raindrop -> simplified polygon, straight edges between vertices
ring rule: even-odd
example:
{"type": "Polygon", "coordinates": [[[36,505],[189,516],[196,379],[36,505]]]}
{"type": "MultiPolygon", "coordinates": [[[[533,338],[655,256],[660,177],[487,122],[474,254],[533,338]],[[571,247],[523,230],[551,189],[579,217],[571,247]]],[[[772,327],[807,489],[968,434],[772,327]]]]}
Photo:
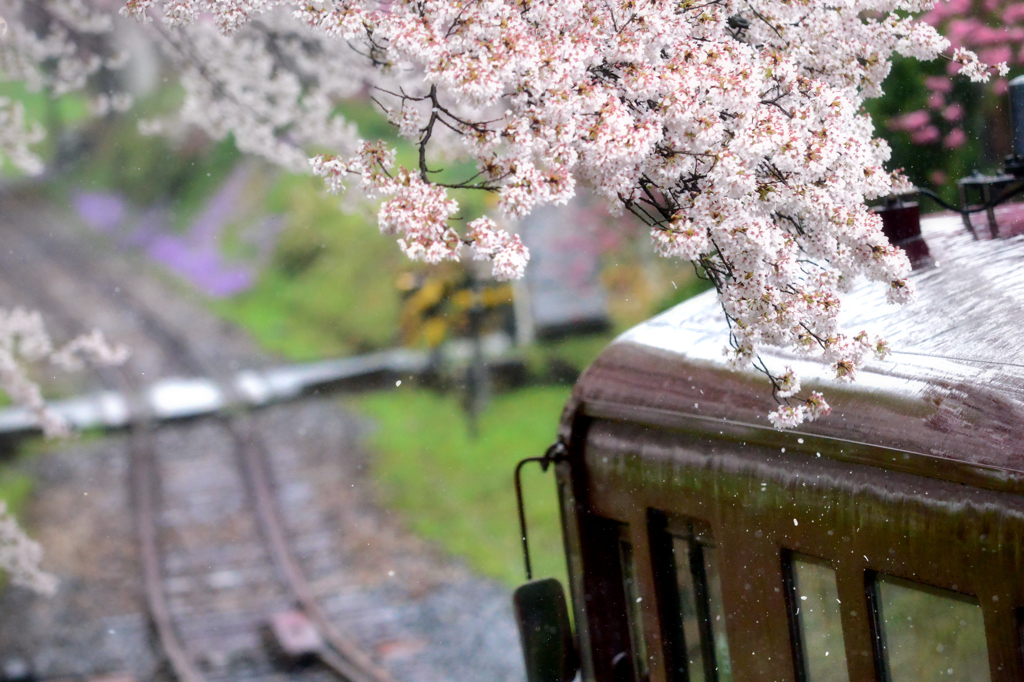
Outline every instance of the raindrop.
{"type": "Polygon", "coordinates": [[[402,382],[401,380],[397,380],[395,386],[396,384],[396,388],[397,387],[401,386],[402,382]]]}
{"type": "Polygon", "coordinates": [[[800,444],[802,444],[804,443],[804,439],[802,438],[798,438],[797,442],[800,444]]]}
{"type": "Polygon", "coordinates": [[[795,517],[793,520],[794,526],[798,526],[798,521],[795,517]]]}

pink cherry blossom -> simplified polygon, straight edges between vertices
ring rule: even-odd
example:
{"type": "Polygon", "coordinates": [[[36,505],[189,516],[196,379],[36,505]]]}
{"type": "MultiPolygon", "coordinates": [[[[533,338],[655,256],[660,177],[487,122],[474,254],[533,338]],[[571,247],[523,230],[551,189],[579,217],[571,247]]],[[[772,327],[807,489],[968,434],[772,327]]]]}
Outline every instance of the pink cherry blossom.
{"type": "Polygon", "coordinates": [[[967,141],[967,136],[961,128],[955,128],[945,136],[942,143],[945,148],[955,149],[963,145],[967,141]]]}

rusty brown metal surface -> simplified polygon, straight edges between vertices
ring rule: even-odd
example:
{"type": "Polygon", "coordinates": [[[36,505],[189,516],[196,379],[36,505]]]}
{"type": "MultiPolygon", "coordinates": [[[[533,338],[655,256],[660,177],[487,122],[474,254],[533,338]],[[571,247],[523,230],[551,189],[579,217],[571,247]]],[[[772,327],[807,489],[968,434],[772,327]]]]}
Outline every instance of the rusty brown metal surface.
{"type": "Polygon", "coordinates": [[[1024,244],[1018,240],[973,240],[956,216],[925,219],[921,228],[933,261],[912,274],[920,300],[904,308],[886,307],[880,287],[862,286],[848,297],[842,322],[846,330],[885,334],[895,352],[886,361],[872,361],[853,384],[830,380],[827,368],[781,351],[765,356],[770,367],[794,366],[804,377],[805,387],[824,391],[834,410],[829,417],[786,433],[771,428],[765,416],[775,407],[767,381],[753,372],[732,372],[724,363],[727,329],[713,295],[706,295],[670,311],[623,335],[580,377],[560,427],[571,460],[557,467],[576,612],[584,653],[584,679],[608,682],[636,681],[636,673],[616,673],[614,658],[629,648],[621,569],[613,556],[619,525],[625,523],[633,552],[652,682],[676,682],[671,614],[665,605],[666,541],[655,518],[692,518],[708,525],[718,550],[734,680],[802,680],[794,651],[786,559],[792,551],[826,561],[835,571],[850,680],[883,681],[872,592],[874,575],[892,576],[966,595],[981,605],[992,680],[1024,680],[1020,619],[1024,602],[1024,436],[1024,259],[1024,244]]]}

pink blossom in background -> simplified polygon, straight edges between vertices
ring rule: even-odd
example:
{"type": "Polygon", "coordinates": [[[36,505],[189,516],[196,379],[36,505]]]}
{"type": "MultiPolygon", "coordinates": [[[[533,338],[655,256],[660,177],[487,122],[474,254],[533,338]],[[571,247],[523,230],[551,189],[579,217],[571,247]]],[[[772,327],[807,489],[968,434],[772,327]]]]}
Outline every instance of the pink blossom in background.
{"type": "Polygon", "coordinates": [[[1012,37],[1004,27],[995,28],[981,24],[971,32],[970,37],[971,44],[975,46],[998,46],[983,52],[979,51],[979,58],[992,64],[1005,61],[1009,58],[1009,48],[1005,48],[1005,43],[1012,37]],[[1005,50],[1005,55],[997,58],[990,58],[1000,53],[1005,50]],[[986,58],[986,54],[991,56],[986,58]]]}
{"type": "Polygon", "coordinates": [[[935,26],[939,25],[949,18],[954,17],[962,16],[969,13],[971,9],[971,0],[950,0],[947,2],[937,2],[934,7],[922,17],[923,21],[931,25],[935,26]]]}
{"type": "Polygon", "coordinates": [[[964,116],[964,108],[962,104],[956,102],[951,104],[942,111],[942,116],[946,121],[953,122],[959,121],[964,116]]]}
{"type": "Polygon", "coordinates": [[[945,184],[948,178],[946,173],[940,170],[934,170],[929,176],[929,181],[936,185],[941,185],[945,184]]]}
{"type": "Polygon", "coordinates": [[[964,19],[957,19],[949,22],[945,34],[954,47],[964,45],[967,39],[971,38],[976,31],[984,26],[979,21],[973,18],[968,18],[964,19]]]}
{"type": "MultiPolygon", "coordinates": [[[[1001,62],[1009,62],[1013,56],[1011,48],[1005,42],[997,46],[979,51],[979,59],[990,64],[995,64],[1001,62]]],[[[1007,38],[1002,37],[1003,41],[1007,38]]]]}
{"type": "Polygon", "coordinates": [[[913,132],[929,124],[931,117],[927,111],[923,110],[916,110],[891,119],[889,123],[889,128],[893,130],[913,132]]]}
{"type": "Polygon", "coordinates": [[[950,78],[941,76],[930,76],[925,79],[925,86],[930,90],[941,93],[947,94],[952,91],[952,81],[950,78]]]}
{"type": "Polygon", "coordinates": [[[955,128],[947,134],[943,140],[943,146],[946,148],[959,148],[966,142],[967,136],[961,128],[955,128]]]}
{"type": "Polygon", "coordinates": [[[1007,24],[1014,24],[1024,19],[1024,3],[1013,3],[1002,12],[1002,20],[1007,24]]]}
{"type": "MultiPolygon", "coordinates": [[[[986,69],[989,75],[999,74],[998,78],[989,81],[991,94],[997,97],[1004,97],[1009,87],[1005,77],[1010,63],[1024,63],[1024,27],[1016,23],[1024,19],[1024,3],[1004,0],[984,0],[980,6],[970,0],[952,0],[948,2],[939,2],[922,17],[923,21],[935,27],[949,39],[952,47],[956,48],[953,59],[946,64],[945,69],[948,75],[973,76],[986,69]],[[957,59],[957,50],[977,50],[978,54],[959,53],[967,57],[957,59]],[[980,70],[978,63],[987,65],[980,70]]],[[[928,108],[937,111],[943,108],[940,102],[952,94],[952,84],[948,77],[927,77],[924,84],[931,92],[928,98],[928,108]]],[[[960,104],[942,110],[942,118],[951,123],[961,120],[965,112],[960,104]]],[[[956,148],[964,143],[960,132],[945,137],[944,144],[947,148],[956,148]]],[[[928,131],[913,136],[923,144],[933,144],[936,135],[928,131]]]]}
{"type": "Polygon", "coordinates": [[[941,138],[941,133],[937,127],[933,125],[929,125],[914,132],[911,136],[912,141],[916,144],[921,145],[933,144],[941,138]]]}

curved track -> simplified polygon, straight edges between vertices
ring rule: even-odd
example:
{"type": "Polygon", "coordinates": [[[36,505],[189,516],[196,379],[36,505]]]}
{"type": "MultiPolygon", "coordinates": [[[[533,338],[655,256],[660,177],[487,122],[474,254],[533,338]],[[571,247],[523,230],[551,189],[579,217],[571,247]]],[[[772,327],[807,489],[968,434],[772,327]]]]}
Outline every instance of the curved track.
{"type": "MultiPolygon", "coordinates": [[[[146,419],[143,404],[134,407],[140,417],[130,434],[130,474],[147,604],[159,643],[175,678],[188,682],[216,679],[281,679],[279,660],[265,649],[252,649],[253,638],[265,636],[265,622],[272,613],[296,608],[305,615],[321,643],[316,654],[323,666],[290,671],[288,678],[325,679],[338,678],[354,682],[388,682],[388,676],[346,635],[341,633],[322,610],[294,552],[282,519],[265,444],[255,422],[259,416],[242,412],[195,425],[214,446],[191,453],[180,437],[146,419]],[[224,661],[234,652],[245,652],[243,661],[224,661]],[[215,671],[232,670],[227,678],[215,671]]],[[[53,293],[53,283],[65,277],[76,297],[100,297],[117,291],[117,303],[136,326],[129,345],[146,345],[145,355],[160,357],[161,371],[212,378],[227,387],[227,358],[195,348],[186,336],[162,320],[144,302],[119,286],[56,238],[21,232],[6,237],[17,242],[21,258],[2,258],[2,265],[24,282],[35,304],[68,333],[84,329],[71,304],[76,299],[53,293]]],[[[130,395],[139,395],[138,371],[126,369],[97,373],[102,383],[130,395]]]]}

